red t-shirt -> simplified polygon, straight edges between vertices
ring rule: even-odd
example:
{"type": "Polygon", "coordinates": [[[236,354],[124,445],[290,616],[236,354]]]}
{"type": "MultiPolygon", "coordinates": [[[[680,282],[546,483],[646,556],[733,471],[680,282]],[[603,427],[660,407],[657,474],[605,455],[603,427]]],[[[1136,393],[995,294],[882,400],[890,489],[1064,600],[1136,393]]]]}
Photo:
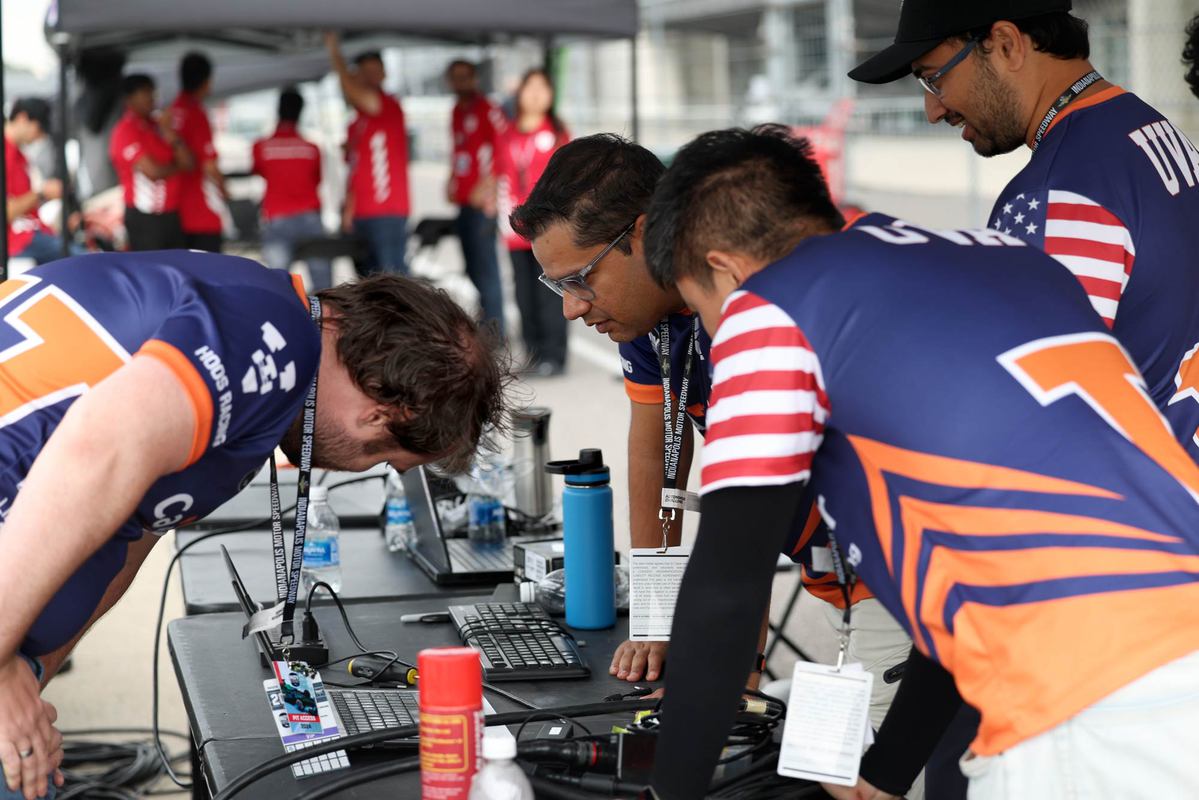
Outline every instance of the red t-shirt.
{"type": "MultiPolygon", "coordinates": [[[[6,138],[5,143],[6,173],[6,198],[22,197],[32,191],[32,187],[26,158],[19,148],[6,138]]],[[[37,215],[36,209],[10,221],[8,229],[8,253],[10,257],[18,255],[31,243],[35,230],[50,231],[37,215]]]]}
{"type": "Polygon", "coordinates": [[[453,140],[451,186],[454,202],[464,206],[469,204],[471,194],[482,177],[492,174],[498,133],[505,127],[502,113],[482,94],[478,94],[469,101],[457,103],[453,108],[451,130],[453,140]]]}
{"type": "Polygon", "coordinates": [[[354,218],[409,215],[408,160],[408,149],[404,115],[399,102],[388,94],[380,92],[381,102],[379,113],[369,116],[360,109],[348,130],[347,152],[350,166],[349,190],[354,200],[354,218]]]}
{"type": "Polygon", "coordinates": [[[222,223],[219,211],[223,204],[217,185],[207,177],[203,167],[217,158],[207,113],[202,104],[189,94],[180,93],[170,107],[172,128],[192,153],[193,169],[180,173],[180,214],[182,229],[187,233],[208,234],[222,232],[222,223]]]}
{"type": "Polygon", "coordinates": [[[498,219],[506,246],[511,250],[531,250],[531,243],[513,231],[507,219],[513,210],[527,199],[532,189],[545,170],[550,158],[557,149],[570,140],[570,135],[566,130],[556,131],[547,116],[540,126],[529,132],[521,132],[515,123],[507,124],[499,134],[495,168],[498,181],[498,219]]]}
{"type": "Polygon", "coordinates": [[[127,111],[115,126],[110,139],[109,152],[118,179],[124,189],[124,201],[127,208],[134,208],[146,214],[159,214],[179,210],[179,176],[175,174],[167,178],[155,180],[134,169],[132,165],[144,155],[160,165],[170,165],[174,158],[171,146],[164,140],[153,122],[127,111]]]}
{"type": "Polygon", "coordinates": [[[263,177],[266,182],[266,190],[261,204],[262,216],[267,220],[320,210],[318,191],[321,178],[321,156],[319,148],[299,135],[295,123],[280,122],[273,136],[258,140],[253,146],[253,172],[263,177]]]}

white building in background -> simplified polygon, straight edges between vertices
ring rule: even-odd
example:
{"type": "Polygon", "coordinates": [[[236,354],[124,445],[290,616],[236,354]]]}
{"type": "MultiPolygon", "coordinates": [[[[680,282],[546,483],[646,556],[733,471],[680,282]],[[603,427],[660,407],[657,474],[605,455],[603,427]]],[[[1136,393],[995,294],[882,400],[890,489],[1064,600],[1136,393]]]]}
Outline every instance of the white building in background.
{"type": "MultiPolygon", "coordinates": [[[[665,155],[695,134],[712,128],[775,121],[796,125],[817,124],[842,97],[855,101],[845,148],[850,199],[879,210],[898,211],[944,225],[979,225],[1005,182],[1027,162],[1027,150],[987,161],[976,157],[947,126],[930,127],[924,119],[922,90],[911,80],[879,87],[855,84],[844,74],[864,58],[891,43],[897,24],[900,0],[641,0],[643,28],[638,44],[641,142],[665,155]]],[[[1199,101],[1189,93],[1180,59],[1186,23],[1197,10],[1193,0],[1074,0],[1074,13],[1091,23],[1092,60],[1105,77],[1136,92],[1199,140],[1199,101]]],[[[629,134],[630,62],[628,42],[572,44],[565,49],[561,65],[563,113],[580,130],[613,130],[629,134]]]]}

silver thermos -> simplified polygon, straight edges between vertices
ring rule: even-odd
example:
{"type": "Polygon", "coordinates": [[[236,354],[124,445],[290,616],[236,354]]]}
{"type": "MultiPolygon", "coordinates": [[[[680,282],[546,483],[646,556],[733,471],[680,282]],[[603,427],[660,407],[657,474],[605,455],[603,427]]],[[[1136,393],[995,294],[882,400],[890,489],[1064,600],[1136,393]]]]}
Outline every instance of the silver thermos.
{"type": "Polygon", "coordinates": [[[516,507],[534,520],[542,518],[552,512],[551,477],[543,467],[548,460],[548,430],[551,411],[544,407],[530,407],[512,413],[514,455],[513,459],[516,507]]]}

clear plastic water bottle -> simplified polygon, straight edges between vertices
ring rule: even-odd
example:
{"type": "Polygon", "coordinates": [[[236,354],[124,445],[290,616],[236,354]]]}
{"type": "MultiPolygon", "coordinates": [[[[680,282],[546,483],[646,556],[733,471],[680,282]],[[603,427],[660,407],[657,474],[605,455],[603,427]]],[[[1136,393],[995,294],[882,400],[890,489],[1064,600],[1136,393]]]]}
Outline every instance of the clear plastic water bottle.
{"type": "Polygon", "coordinates": [[[502,542],[506,534],[506,522],[505,501],[510,502],[514,491],[512,465],[500,454],[480,449],[469,472],[458,485],[467,495],[468,525],[468,535],[471,540],[479,542],[502,542]]]}
{"type": "Polygon", "coordinates": [[[305,597],[315,583],[321,581],[327,583],[337,592],[341,592],[342,580],[339,547],[340,521],[328,503],[328,488],[323,486],[311,486],[307,517],[307,527],[301,574],[301,598],[305,597]]]}
{"type": "Polygon", "coordinates": [[[488,543],[502,542],[506,533],[506,517],[503,504],[499,498],[487,494],[475,493],[468,496],[468,536],[472,541],[488,543]]]}
{"type": "Polygon", "coordinates": [[[415,537],[415,528],[411,511],[399,474],[389,467],[384,507],[384,524],[383,529],[386,546],[390,552],[403,552],[408,550],[415,537]]]}
{"type": "Polygon", "coordinates": [[[530,783],[525,773],[515,762],[517,747],[515,738],[508,736],[484,736],[482,749],[485,765],[474,775],[469,795],[469,800],[534,800],[534,794],[530,783]]]}

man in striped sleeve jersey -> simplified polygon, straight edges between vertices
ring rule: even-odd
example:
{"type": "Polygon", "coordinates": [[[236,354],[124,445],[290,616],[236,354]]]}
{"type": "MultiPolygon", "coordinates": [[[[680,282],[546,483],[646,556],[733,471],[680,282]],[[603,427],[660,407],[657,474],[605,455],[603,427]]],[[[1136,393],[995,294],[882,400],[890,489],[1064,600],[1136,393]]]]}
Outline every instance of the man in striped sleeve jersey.
{"type": "MultiPolygon", "coordinates": [[[[628,447],[630,538],[633,548],[658,547],[662,541],[661,494],[665,448],[663,415],[664,387],[660,347],[663,325],[668,326],[670,392],[675,409],[687,375],[686,409],[691,423],[681,431],[679,485],[684,489],[692,457],[693,431],[703,437],[710,384],[710,341],[674,288],[655,286],[646,269],[642,239],[645,211],[664,167],[649,150],[612,134],[599,134],[572,141],[556,152],[526,202],[511,215],[512,228],[532,242],[533,251],[544,271],[542,280],[562,297],[564,316],[581,320],[619,344],[630,408],[628,447]],[[694,335],[694,359],[686,358],[694,335]]],[[[872,722],[880,725],[897,687],[881,677],[906,659],[911,642],[862,584],[851,593],[856,615],[849,647],[877,679],[871,701],[872,722]]],[[[801,565],[804,588],[821,601],[830,640],[835,635],[846,601],[831,572],[811,568],[814,549],[826,550],[819,515],[812,509],[789,553],[801,565]]],[[[668,642],[625,641],[615,650],[609,673],[630,682],[659,680],[665,668],[668,642]]],[[[678,546],[682,536],[681,519],[673,519],[667,529],[668,544],[678,546]]]]}
{"type": "Polygon", "coordinates": [[[1013,0],[961,3],[954,0],[910,0],[902,7],[896,43],[849,73],[853,79],[880,84],[914,74],[924,88],[928,121],[958,126],[978,154],[987,157],[1027,147],[1033,152],[1029,163],[1002,192],[987,223],[993,229],[1017,236],[1045,250],[1075,275],[1108,328],[1128,351],[1147,381],[1149,393],[1193,458],[1199,459],[1199,338],[1199,211],[1199,151],[1179,128],[1139,98],[1103,79],[1090,63],[1087,23],[1069,14],[1071,0],[1013,0]]]}
{"type": "MultiPolygon", "coordinates": [[[[657,282],[676,286],[712,336],[713,377],[702,471],[703,518],[679,599],[653,785],[668,800],[703,796],[745,682],[756,620],[768,600],[774,555],[793,538],[805,495],[814,493],[850,579],[861,579],[913,637],[916,649],[907,670],[954,684],[983,719],[964,766],[973,800],[1007,797],[1183,797],[1199,785],[1199,650],[1199,469],[1174,439],[1129,357],[1078,290],[1075,279],[1041,252],[1000,231],[933,231],[880,215],[865,216],[842,232],[820,199],[800,189],[819,174],[817,164],[781,129],[707,133],[681,150],[655,192],[647,224],[646,259],[657,282]]],[[[923,708],[919,736],[936,736],[954,709],[923,708]]],[[[854,788],[826,787],[841,799],[889,796],[861,782],[854,788]]],[[[917,743],[886,741],[882,733],[873,748],[900,754],[917,743]]]]}

